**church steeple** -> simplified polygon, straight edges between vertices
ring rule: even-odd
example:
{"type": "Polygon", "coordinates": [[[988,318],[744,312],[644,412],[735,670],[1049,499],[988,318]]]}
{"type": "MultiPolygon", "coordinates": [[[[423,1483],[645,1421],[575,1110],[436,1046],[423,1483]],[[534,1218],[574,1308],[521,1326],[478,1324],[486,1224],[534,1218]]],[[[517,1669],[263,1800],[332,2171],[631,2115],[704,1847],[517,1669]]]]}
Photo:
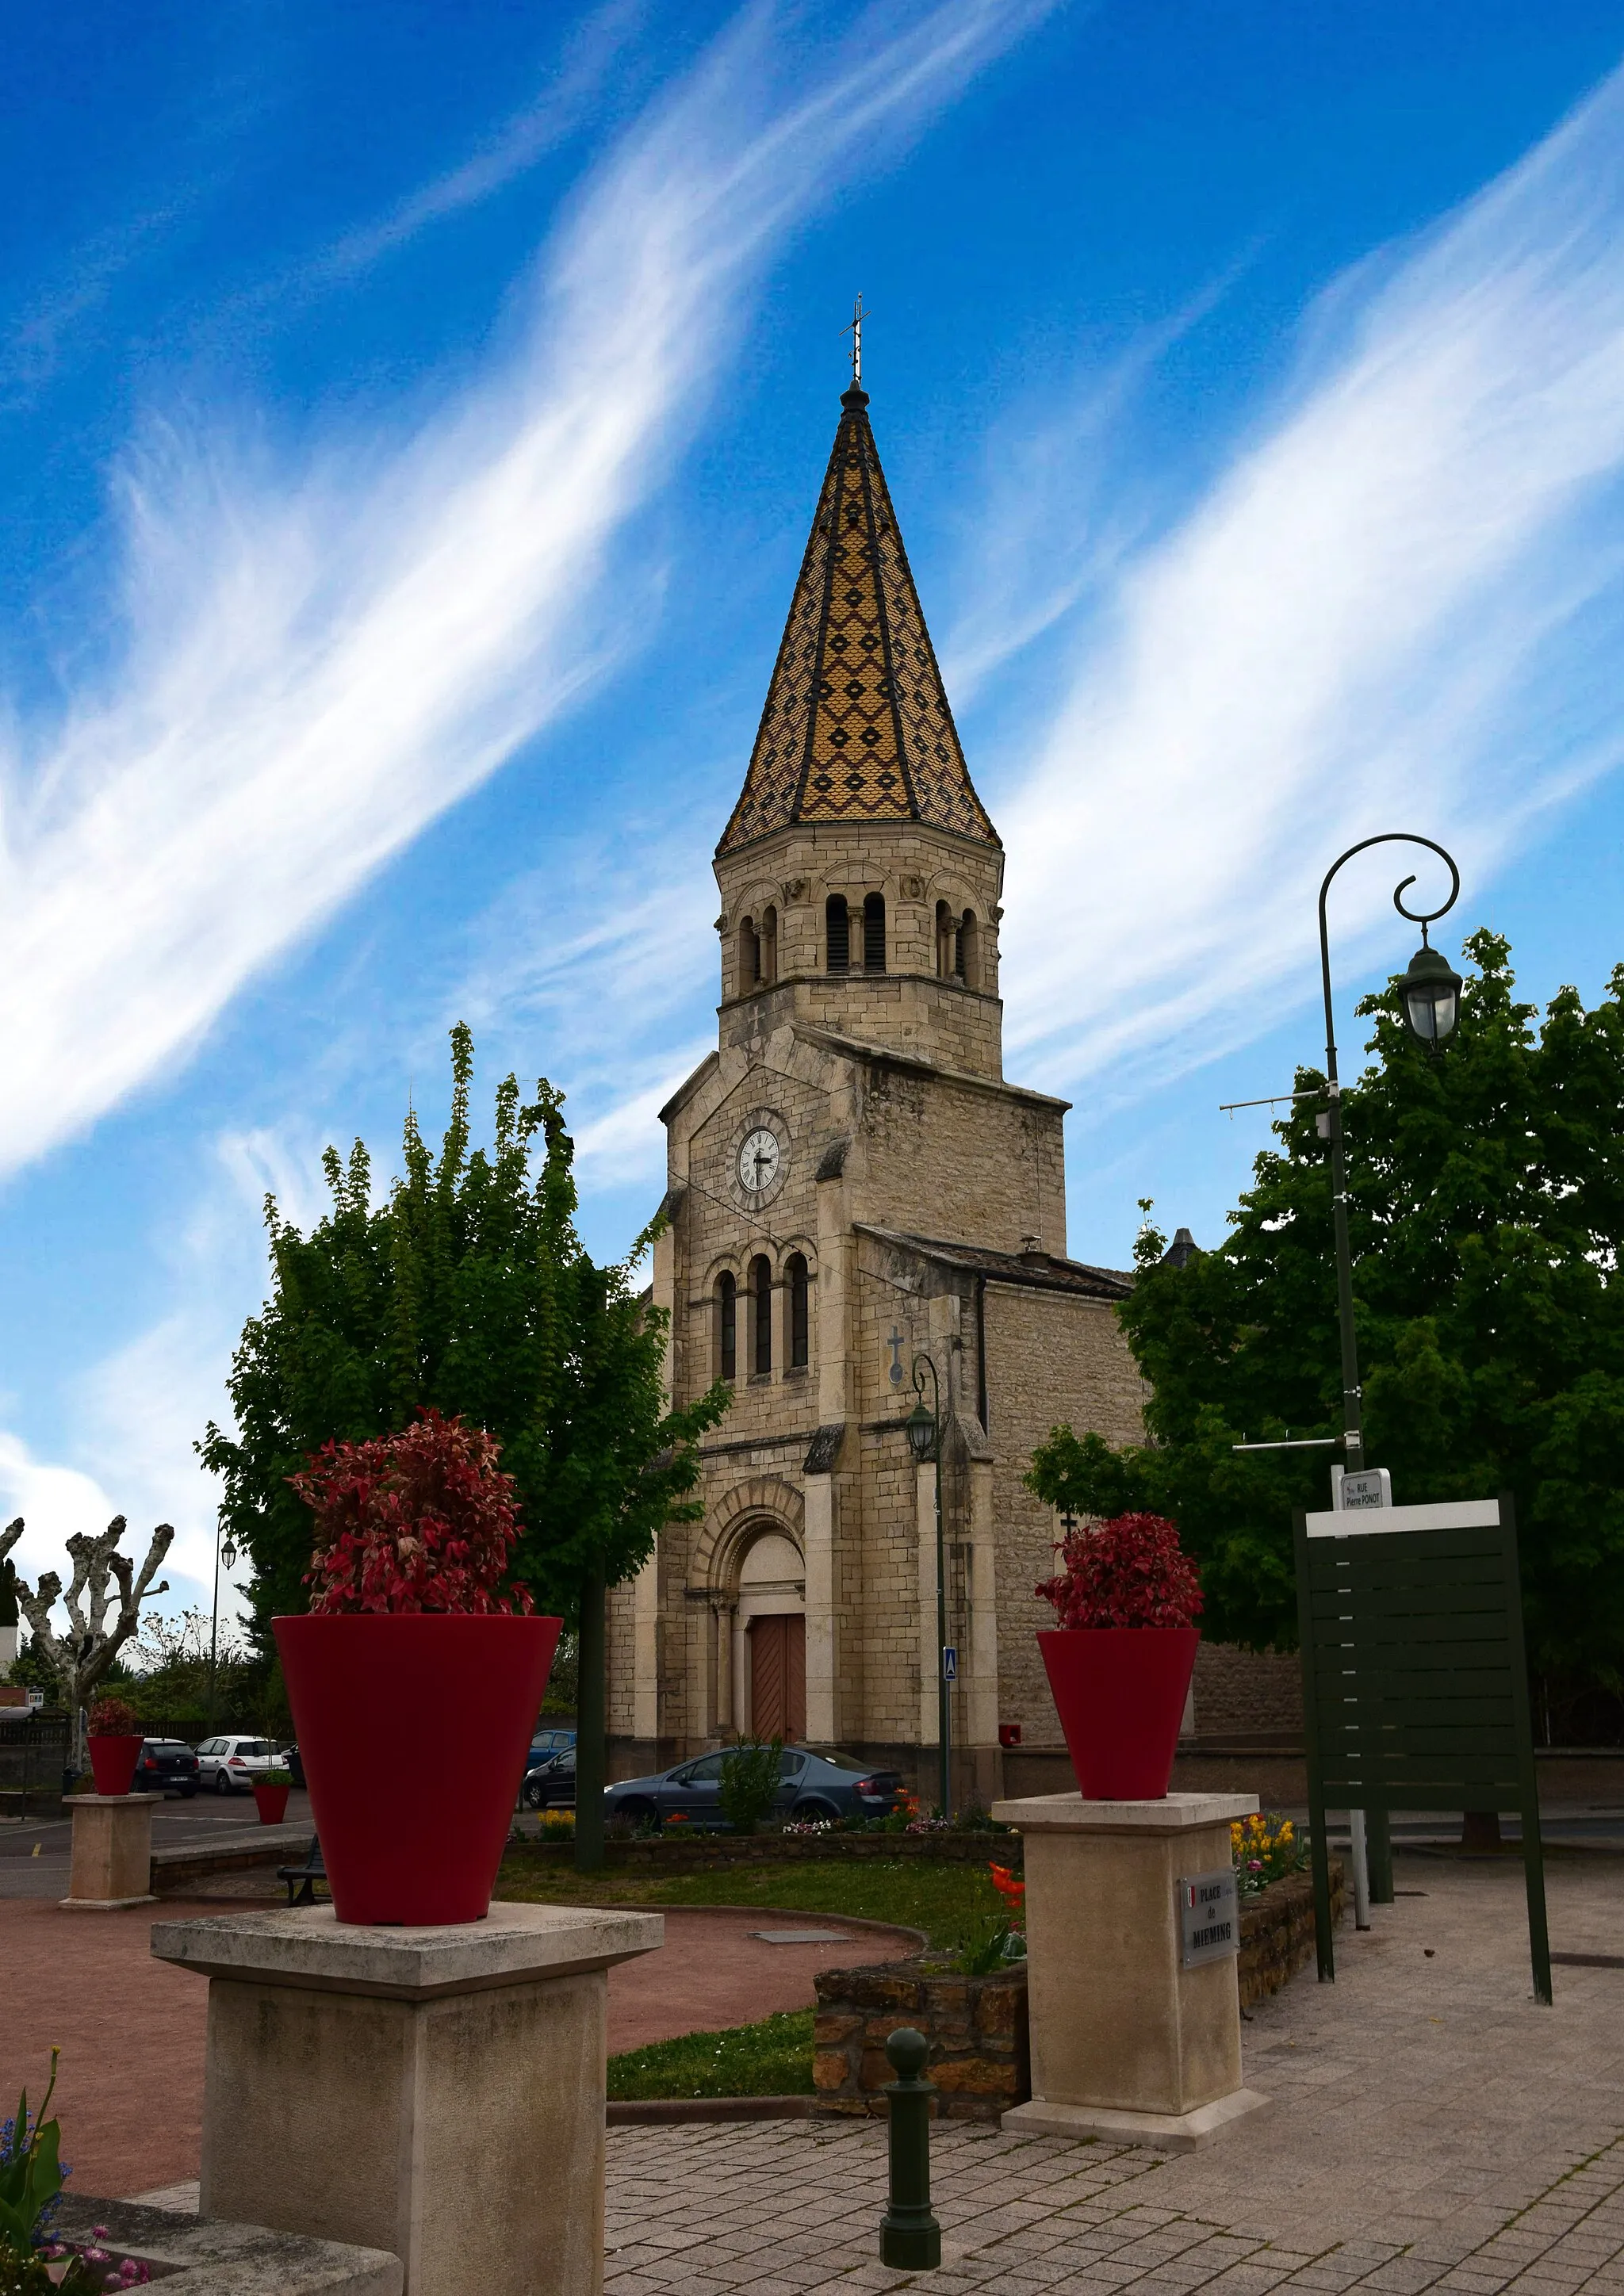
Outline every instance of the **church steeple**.
{"type": "Polygon", "coordinates": [[[867,415],[868,395],[855,382],[841,397],[842,412],[742,791],[717,850],[719,856],[793,824],[918,822],[996,847],[1000,842],[971,781],[895,516],[867,415]]]}

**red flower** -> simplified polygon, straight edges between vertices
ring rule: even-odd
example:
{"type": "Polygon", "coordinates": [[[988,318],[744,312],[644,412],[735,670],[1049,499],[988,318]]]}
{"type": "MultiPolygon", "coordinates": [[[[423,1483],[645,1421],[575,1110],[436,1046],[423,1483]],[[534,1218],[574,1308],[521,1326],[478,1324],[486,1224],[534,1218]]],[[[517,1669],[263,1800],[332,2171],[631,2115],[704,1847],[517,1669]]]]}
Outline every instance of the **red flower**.
{"type": "Polygon", "coordinates": [[[1180,1549],[1177,1527],[1164,1518],[1140,1513],[1126,1514],[1093,1527],[1075,1529],[1054,1550],[1062,1556],[1064,1570],[1034,1589],[1053,1604],[1062,1628],[1150,1627],[1189,1627],[1204,1605],[1195,1567],[1180,1549]]]}
{"type": "Polygon", "coordinates": [[[501,1447],[489,1434],[429,1408],[403,1432],[358,1444],[328,1442],[290,1482],[317,1518],[312,1566],[305,1579],[316,1589],[310,1607],[316,1613],[531,1613],[533,1598],[522,1584],[501,1593],[521,1528],[513,1500],[515,1483],[497,1467],[501,1447]]]}
{"type": "Polygon", "coordinates": [[[990,1862],[988,1869],[994,1887],[1003,1899],[1013,1919],[1019,1919],[1022,1914],[1026,1887],[1024,1881],[1016,1877],[1012,1870],[995,1862],[990,1862]]]}

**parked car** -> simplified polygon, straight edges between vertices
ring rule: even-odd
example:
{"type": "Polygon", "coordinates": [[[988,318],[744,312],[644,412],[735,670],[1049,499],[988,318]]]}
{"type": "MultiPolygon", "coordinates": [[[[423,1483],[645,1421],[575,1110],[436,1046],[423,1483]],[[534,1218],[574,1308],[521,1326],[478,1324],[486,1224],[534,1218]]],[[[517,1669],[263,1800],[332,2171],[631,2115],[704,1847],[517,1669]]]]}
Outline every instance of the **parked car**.
{"type": "MultiPolygon", "coordinates": [[[[866,1766],[842,1753],[785,1748],[781,1758],[776,1813],[800,1822],[889,1815],[902,1781],[899,1773],[866,1766]]],[[[619,1782],[605,1790],[605,1813],[636,1821],[656,1817],[663,1822],[677,1815],[702,1828],[725,1826],[719,1799],[725,1750],[692,1759],[656,1775],[619,1782]]]]}
{"type": "Polygon", "coordinates": [[[573,1728],[549,1726],[545,1727],[538,1726],[533,1734],[529,1751],[529,1763],[531,1767],[545,1757],[567,1751],[573,1752],[577,1740],[577,1733],[573,1728]]]}
{"type": "Polygon", "coordinates": [[[143,1742],[137,1757],[132,1791],[139,1792],[175,1792],[185,1799],[194,1798],[200,1788],[200,1759],[189,1745],[178,1740],[148,1739],[143,1742]]]}
{"type": "Polygon", "coordinates": [[[232,1735],[207,1738],[197,1749],[200,1784],[223,1795],[236,1792],[250,1792],[255,1774],[283,1766],[280,1756],[266,1738],[232,1735]]]}
{"type": "Polygon", "coordinates": [[[576,1752],[573,1742],[564,1749],[545,1752],[537,1759],[534,1750],[521,1786],[520,1799],[524,1808],[537,1811],[552,1807],[573,1808],[576,1800],[576,1752]]]}

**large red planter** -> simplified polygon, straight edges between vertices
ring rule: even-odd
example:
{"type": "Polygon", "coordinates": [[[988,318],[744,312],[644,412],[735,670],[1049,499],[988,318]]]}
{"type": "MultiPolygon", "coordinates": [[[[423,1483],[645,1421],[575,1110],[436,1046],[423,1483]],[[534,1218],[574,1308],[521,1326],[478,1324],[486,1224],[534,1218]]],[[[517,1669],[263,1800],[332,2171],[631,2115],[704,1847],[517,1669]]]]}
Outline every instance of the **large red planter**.
{"type": "Polygon", "coordinates": [[[1198,1628],[1076,1628],[1038,1632],[1038,1641],[1072,1765],[1084,1799],[1136,1800],[1165,1799],[1200,1636],[1198,1628]]]}
{"type": "Polygon", "coordinates": [[[487,1912],[562,1621],[556,1618],[409,1614],[283,1617],[272,1621],[337,1919],[347,1923],[439,1925],[477,1921],[487,1912]]]}
{"type": "Polygon", "coordinates": [[[144,1738],[140,1734],[89,1734],[88,1748],[96,1792],[101,1794],[120,1796],[130,1793],[135,1766],[144,1738]]]}
{"type": "Polygon", "coordinates": [[[253,1782],[251,1788],[260,1824],[275,1825],[283,1822],[291,1790],[288,1785],[272,1785],[253,1782]]]}

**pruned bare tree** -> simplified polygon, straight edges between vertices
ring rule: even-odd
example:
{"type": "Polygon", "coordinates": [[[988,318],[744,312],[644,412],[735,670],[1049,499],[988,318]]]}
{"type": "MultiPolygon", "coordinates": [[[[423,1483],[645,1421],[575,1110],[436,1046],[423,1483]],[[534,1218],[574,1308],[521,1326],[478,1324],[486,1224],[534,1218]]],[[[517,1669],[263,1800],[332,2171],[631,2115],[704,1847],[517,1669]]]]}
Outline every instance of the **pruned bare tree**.
{"type": "MultiPolygon", "coordinates": [[[[65,1541],[74,1572],[65,1594],[58,1573],[43,1573],[34,1592],[20,1576],[16,1580],[16,1598],[41,1654],[56,1673],[75,1724],[74,1759],[81,1767],[86,1758],[86,1710],[93,1693],[126,1642],[138,1630],[142,1601],[168,1590],[168,1581],[151,1584],[176,1534],[169,1524],[156,1526],[138,1575],[132,1559],[118,1551],[127,1521],[120,1514],[99,1536],[78,1532],[65,1541]],[[51,1611],[60,1599],[68,1611],[69,1631],[60,1636],[51,1623],[51,1611]],[[116,1611],[110,1626],[111,1587],[117,1584],[116,1611]]],[[[23,1534],[24,1520],[19,1516],[0,1533],[0,1562],[4,1561],[23,1534]]]]}

